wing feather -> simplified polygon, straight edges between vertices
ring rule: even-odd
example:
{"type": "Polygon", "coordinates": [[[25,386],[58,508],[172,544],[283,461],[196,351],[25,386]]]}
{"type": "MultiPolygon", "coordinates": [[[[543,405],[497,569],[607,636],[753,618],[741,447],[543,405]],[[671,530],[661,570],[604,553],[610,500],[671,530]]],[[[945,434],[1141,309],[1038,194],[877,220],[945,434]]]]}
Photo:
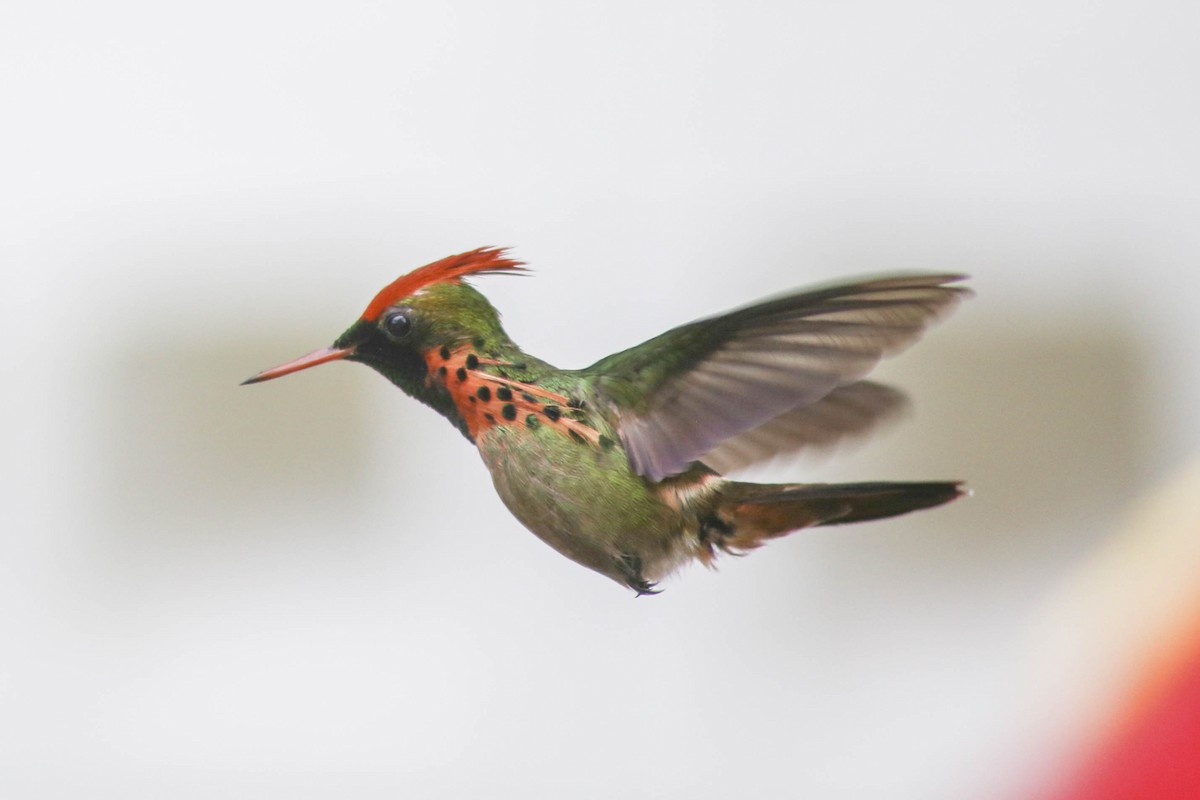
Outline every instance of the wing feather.
{"type": "MultiPolygon", "coordinates": [[[[721,463],[739,462],[733,451],[760,452],[774,429],[766,424],[796,409],[813,405],[840,387],[859,381],[882,357],[896,353],[915,342],[927,326],[949,313],[970,291],[955,284],[966,276],[938,274],[886,277],[839,285],[779,298],[680,327],[633,348],[603,359],[582,372],[595,377],[601,392],[617,412],[619,430],[634,471],[655,481],[683,471],[707,453],[721,463]],[[721,443],[757,429],[759,433],[722,452],[721,443]]],[[[829,418],[804,415],[799,435],[819,437],[816,420],[829,418]]]]}
{"type": "Polygon", "coordinates": [[[816,403],[791,410],[755,428],[728,439],[698,459],[716,472],[724,474],[804,450],[827,450],[846,438],[864,435],[879,425],[900,415],[908,406],[907,400],[901,391],[870,381],[859,381],[835,389],[816,403]]]}

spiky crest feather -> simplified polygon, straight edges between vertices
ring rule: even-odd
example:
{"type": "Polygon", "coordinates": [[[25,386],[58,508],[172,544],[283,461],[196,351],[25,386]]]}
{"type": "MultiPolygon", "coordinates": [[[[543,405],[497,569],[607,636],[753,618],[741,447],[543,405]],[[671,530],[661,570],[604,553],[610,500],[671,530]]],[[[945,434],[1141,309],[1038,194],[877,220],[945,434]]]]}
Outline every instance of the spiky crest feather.
{"type": "Polygon", "coordinates": [[[445,282],[458,282],[463,276],[474,275],[516,273],[525,272],[524,263],[506,257],[506,248],[482,247],[470,251],[450,256],[426,265],[398,278],[383,288],[372,300],[363,313],[361,319],[374,322],[387,307],[429,285],[445,282]]]}

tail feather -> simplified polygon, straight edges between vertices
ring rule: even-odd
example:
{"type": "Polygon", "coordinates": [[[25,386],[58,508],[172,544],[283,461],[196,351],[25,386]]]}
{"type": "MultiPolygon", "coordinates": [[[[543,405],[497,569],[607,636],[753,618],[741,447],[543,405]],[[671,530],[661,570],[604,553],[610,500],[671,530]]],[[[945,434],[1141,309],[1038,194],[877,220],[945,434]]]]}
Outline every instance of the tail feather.
{"type": "Polygon", "coordinates": [[[723,543],[728,548],[742,550],[758,547],[765,541],[801,528],[859,522],[890,517],[947,503],[963,494],[961,481],[947,482],[880,482],[841,484],[768,485],[732,483],[719,508],[718,514],[730,529],[723,543]]]}

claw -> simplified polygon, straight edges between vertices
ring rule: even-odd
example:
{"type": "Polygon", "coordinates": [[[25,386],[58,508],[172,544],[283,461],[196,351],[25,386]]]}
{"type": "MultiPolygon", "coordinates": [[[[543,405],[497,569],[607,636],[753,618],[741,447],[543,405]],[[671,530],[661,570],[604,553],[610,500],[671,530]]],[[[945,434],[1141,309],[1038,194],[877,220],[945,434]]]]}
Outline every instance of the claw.
{"type": "Polygon", "coordinates": [[[626,585],[636,592],[636,596],[660,594],[662,590],[656,588],[656,583],[647,580],[642,574],[642,562],[640,557],[630,554],[622,554],[618,559],[618,568],[625,580],[626,585]]]}

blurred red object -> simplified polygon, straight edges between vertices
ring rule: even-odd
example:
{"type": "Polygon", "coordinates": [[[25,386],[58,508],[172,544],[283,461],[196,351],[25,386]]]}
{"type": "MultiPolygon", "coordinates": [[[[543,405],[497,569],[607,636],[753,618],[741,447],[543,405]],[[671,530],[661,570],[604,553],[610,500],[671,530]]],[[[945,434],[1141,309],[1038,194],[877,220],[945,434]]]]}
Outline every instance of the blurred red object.
{"type": "Polygon", "coordinates": [[[1186,645],[1174,647],[1174,656],[1161,661],[1132,702],[1131,707],[1113,733],[1086,763],[1082,771],[1058,800],[1200,800],[1200,630],[1185,639],[1186,645]]]}

